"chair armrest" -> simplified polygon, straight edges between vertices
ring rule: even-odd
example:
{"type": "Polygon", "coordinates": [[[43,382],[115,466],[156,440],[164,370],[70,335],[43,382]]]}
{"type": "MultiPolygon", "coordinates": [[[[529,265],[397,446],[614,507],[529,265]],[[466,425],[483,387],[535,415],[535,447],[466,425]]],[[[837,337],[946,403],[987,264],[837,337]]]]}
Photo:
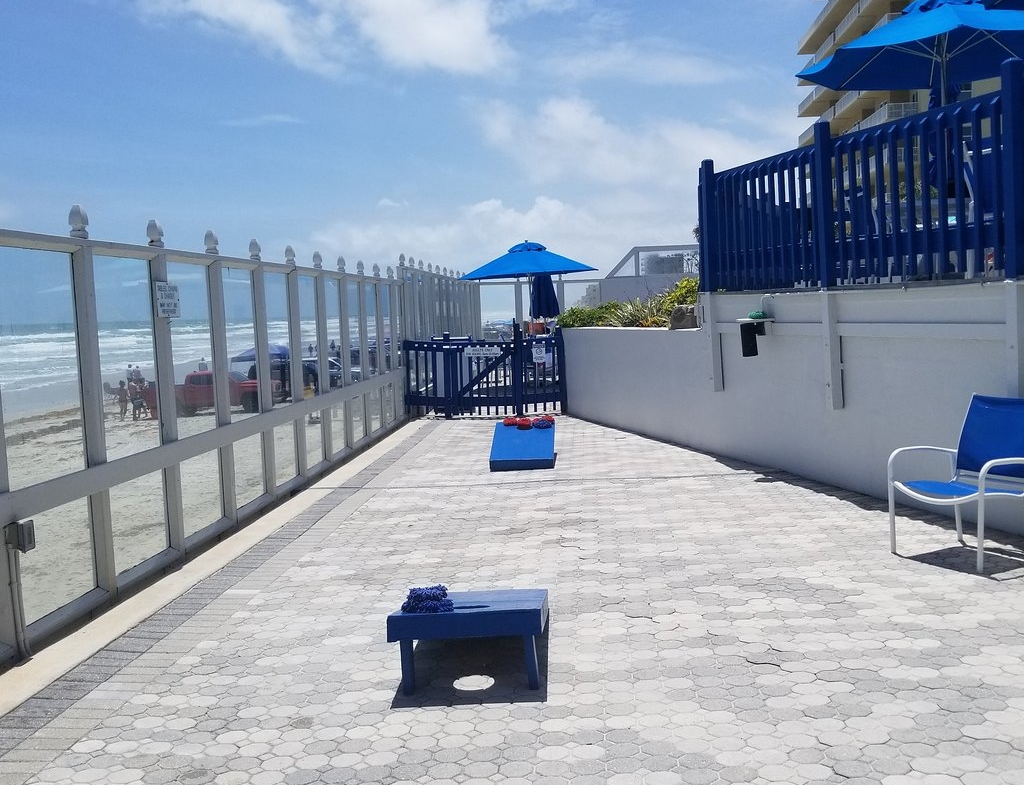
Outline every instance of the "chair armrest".
{"type": "Polygon", "coordinates": [[[898,455],[914,451],[921,452],[930,452],[943,453],[949,456],[950,460],[950,466],[951,476],[955,471],[955,463],[957,452],[956,448],[948,448],[932,446],[918,445],[895,449],[890,455],[887,464],[887,480],[891,484],[893,480],[893,469],[895,460],[898,455]]]}
{"type": "Polygon", "coordinates": [[[1024,465],[1024,457],[1008,457],[990,460],[983,465],[978,476],[978,481],[979,491],[983,492],[985,485],[987,476],[994,467],[1017,464],[1024,465]]]}

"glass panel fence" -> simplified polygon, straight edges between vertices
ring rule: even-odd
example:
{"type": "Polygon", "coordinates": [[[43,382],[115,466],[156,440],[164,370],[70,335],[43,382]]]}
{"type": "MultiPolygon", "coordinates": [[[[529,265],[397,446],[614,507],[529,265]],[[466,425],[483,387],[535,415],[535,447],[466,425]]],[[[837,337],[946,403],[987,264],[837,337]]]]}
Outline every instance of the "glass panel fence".
{"type": "MultiPolygon", "coordinates": [[[[10,488],[17,489],[85,468],[85,457],[81,412],[78,349],[75,332],[70,259],[69,254],[0,247],[0,395],[2,402],[10,488]]],[[[117,409],[113,388],[104,401],[110,415],[117,409]]]]}
{"type": "Polygon", "coordinates": [[[185,535],[189,536],[211,524],[223,517],[219,457],[218,451],[214,450],[183,462],[180,466],[183,494],[182,503],[185,535]]]}
{"type": "Polygon", "coordinates": [[[356,281],[349,281],[345,283],[346,291],[345,305],[349,328],[350,357],[352,382],[358,382],[370,375],[369,368],[364,362],[366,354],[363,344],[363,336],[365,332],[360,329],[360,319],[359,286],[356,281]]]}
{"type": "Polygon", "coordinates": [[[395,408],[396,404],[395,395],[395,388],[394,384],[390,383],[385,386],[383,391],[384,395],[384,419],[385,423],[392,423],[396,418],[396,413],[395,408]]]}
{"type": "Polygon", "coordinates": [[[140,259],[94,256],[94,267],[100,365],[105,390],[115,389],[119,400],[117,416],[109,409],[105,421],[106,444],[108,460],[126,456],[159,445],[159,430],[156,418],[156,381],[153,335],[151,291],[148,261],[140,259]],[[125,382],[125,393],[121,393],[121,381],[125,382]]]}
{"type": "Polygon", "coordinates": [[[285,274],[279,273],[264,272],[268,337],[270,346],[270,359],[271,377],[276,386],[280,386],[280,396],[275,395],[275,406],[291,400],[290,359],[290,333],[286,278],[285,274]]]}
{"type": "MultiPolygon", "coordinates": [[[[319,351],[317,335],[317,313],[315,279],[308,275],[299,275],[297,283],[299,308],[300,342],[303,349],[303,397],[311,397],[329,388],[321,386],[321,376],[318,357],[319,351]]],[[[325,376],[324,383],[329,380],[325,376]]]]}
{"type": "Polygon", "coordinates": [[[280,486],[292,479],[297,475],[295,436],[293,423],[289,423],[273,428],[275,456],[276,485],[280,486]]]}
{"type": "Polygon", "coordinates": [[[330,420],[332,444],[335,455],[344,450],[348,445],[346,440],[345,417],[346,409],[344,405],[333,406],[330,410],[330,420]]]}
{"type": "Polygon", "coordinates": [[[110,488],[110,502],[116,571],[120,574],[168,547],[162,472],[154,472],[131,481],[110,488]]]}
{"type": "Polygon", "coordinates": [[[369,425],[369,429],[368,433],[374,433],[380,430],[381,419],[380,406],[380,389],[376,389],[366,395],[366,402],[367,422],[369,425]]]}
{"type": "Polygon", "coordinates": [[[226,326],[226,339],[229,362],[229,391],[231,399],[231,421],[242,420],[259,412],[258,378],[255,349],[255,329],[253,305],[253,288],[252,273],[247,269],[225,268],[223,276],[224,299],[226,326]]]}
{"type": "Polygon", "coordinates": [[[27,623],[31,623],[93,589],[96,585],[92,554],[92,542],[87,499],[80,499],[32,516],[35,526],[37,547],[21,556],[23,598],[27,623]]]}
{"type": "Polygon", "coordinates": [[[365,283],[364,288],[365,312],[367,340],[366,350],[368,355],[367,360],[370,376],[376,375],[380,372],[377,329],[377,306],[376,299],[377,285],[372,283],[365,283]]]}
{"type": "Polygon", "coordinates": [[[379,363],[384,372],[390,371],[394,364],[392,359],[393,339],[391,332],[391,294],[392,288],[387,285],[379,285],[380,297],[380,306],[382,321],[382,335],[380,341],[379,353],[380,357],[379,363]]]}
{"type": "Polygon", "coordinates": [[[306,418],[305,433],[307,460],[307,467],[314,467],[324,459],[323,452],[323,446],[322,427],[321,420],[326,411],[313,413],[306,418]]]}
{"type": "Polygon", "coordinates": [[[345,403],[347,416],[351,419],[352,427],[352,444],[354,445],[366,436],[365,423],[365,405],[364,396],[359,396],[345,403]]]}
{"type": "Polygon", "coordinates": [[[235,442],[233,447],[234,457],[236,495],[237,506],[241,507],[257,498],[265,493],[262,438],[260,433],[235,442]]]}
{"type": "Polygon", "coordinates": [[[168,281],[179,286],[182,317],[170,321],[170,327],[175,379],[175,394],[179,439],[216,427],[213,390],[212,349],[207,278],[205,266],[168,262],[167,267],[168,281]]]}
{"type": "Polygon", "coordinates": [[[327,334],[329,339],[328,352],[331,380],[331,388],[342,386],[346,383],[343,372],[343,365],[341,348],[344,343],[341,328],[341,302],[340,297],[341,285],[337,278],[325,278],[325,317],[327,334]]]}

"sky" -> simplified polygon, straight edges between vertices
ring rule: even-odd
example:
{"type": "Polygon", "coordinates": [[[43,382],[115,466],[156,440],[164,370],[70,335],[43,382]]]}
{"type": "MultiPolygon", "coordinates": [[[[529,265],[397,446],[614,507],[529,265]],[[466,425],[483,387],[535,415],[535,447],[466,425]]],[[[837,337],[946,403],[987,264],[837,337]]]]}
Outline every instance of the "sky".
{"type": "Polygon", "coordinates": [[[145,244],[147,221],[159,220],[167,247],[201,251],[208,228],[218,234],[221,253],[248,258],[249,239],[258,239],[265,259],[282,261],[286,244],[294,248],[299,265],[311,265],[314,250],[332,267],[335,258],[394,266],[400,255],[466,273],[527,238],[607,272],[634,246],[691,243],[697,218],[697,168],[706,157],[720,170],[793,148],[811,119],[797,117],[797,105],[806,93],[793,76],[807,60],[796,55],[797,41],[821,8],[820,0],[146,0],[8,0],[0,9],[0,228],[65,235],[71,204],[87,210],[91,238],[145,244]]]}

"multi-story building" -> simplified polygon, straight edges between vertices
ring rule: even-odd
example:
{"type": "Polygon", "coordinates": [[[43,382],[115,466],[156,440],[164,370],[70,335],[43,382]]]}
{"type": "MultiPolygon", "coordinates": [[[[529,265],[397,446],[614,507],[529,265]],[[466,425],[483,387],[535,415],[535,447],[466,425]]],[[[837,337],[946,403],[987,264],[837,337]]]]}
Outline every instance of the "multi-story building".
{"type": "MultiPolygon", "coordinates": [[[[811,91],[800,104],[798,116],[814,118],[814,122],[828,121],[833,136],[901,118],[926,109],[928,105],[928,89],[895,91],[874,90],[837,91],[814,84],[811,91]]],[[[888,22],[900,13],[910,0],[824,0],[823,6],[800,41],[798,54],[812,56],[807,65],[819,62],[833,53],[835,49],[888,22]]],[[[978,95],[998,88],[998,78],[962,87],[978,95]]],[[[813,123],[800,135],[799,145],[807,145],[813,140],[813,123]]],[[[968,97],[971,92],[962,92],[960,97],[968,97]]]]}

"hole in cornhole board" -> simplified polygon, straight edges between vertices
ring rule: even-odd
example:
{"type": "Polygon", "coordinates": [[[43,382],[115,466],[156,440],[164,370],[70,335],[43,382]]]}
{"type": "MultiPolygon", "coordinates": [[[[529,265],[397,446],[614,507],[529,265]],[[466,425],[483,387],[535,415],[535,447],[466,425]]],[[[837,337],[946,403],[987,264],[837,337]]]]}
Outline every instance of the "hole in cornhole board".
{"type": "Polygon", "coordinates": [[[453,687],[462,692],[475,692],[488,689],[495,684],[495,679],[489,676],[483,675],[469,675],[455,680],[453,687]]]}
{"type": "Polygon", "coordinates": [[[537,690],[529,690],[525,667],[522,638],[514,636],[417,641],[414,650],[416,692],[408,696],[402,694],[400,681],[397,685],[391,708],[511,703],[539,703],[547,701],[548,633],[546,628],[544,634],[535,638],[541,687],[537,690]],[[492,680],[485,687],[484,680],[492,680]]]}

